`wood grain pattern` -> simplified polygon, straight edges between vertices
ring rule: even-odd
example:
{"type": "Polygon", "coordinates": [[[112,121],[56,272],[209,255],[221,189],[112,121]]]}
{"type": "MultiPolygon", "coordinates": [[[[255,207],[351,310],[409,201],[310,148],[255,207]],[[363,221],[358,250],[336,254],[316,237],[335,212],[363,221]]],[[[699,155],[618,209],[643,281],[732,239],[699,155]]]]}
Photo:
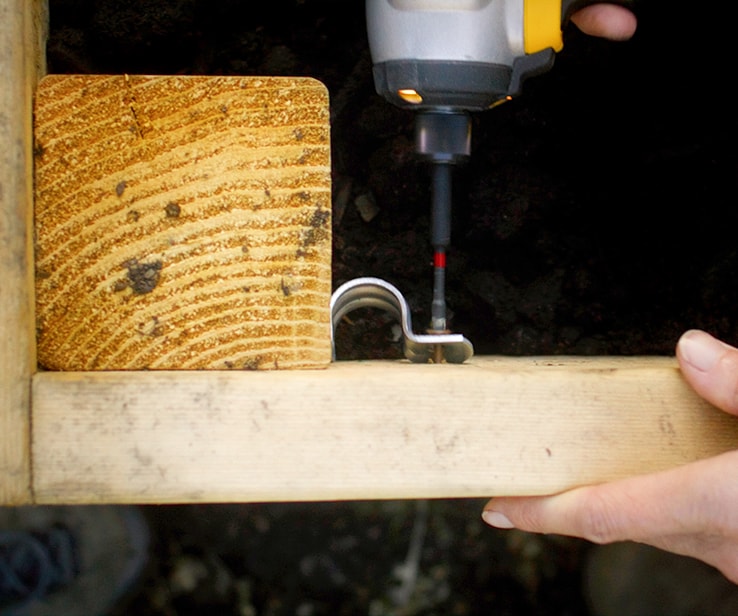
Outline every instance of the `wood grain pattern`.
{"type": "Polygon", "coordinates": [[[673,358],[510,358],[476,357],[467,365],[420,365],[401,362],[338,362],[324,371],[238,372],[39,373],[35,376],[33,440],[35,489],[39,503],[105,503],[214,502],[457,497],[542,493],[664,469],[738,447],[738,418],[722,413],[696,396],[683,381],[673,358]]]}
{"type": "Polygon", "coordinates": [[[39,362],[47,368],[61,370],[162,369],[255,369],[325,367],[330,361],[329,309],[330,291],[330,156],[327,91],[312,79],[122,76],[49,76],[40,84],[36,107],[36,276],[39,362]]]}
{"type": "Polygon", "coordinates": [[[0,0],[0,278],[2,285],[0,298],[0,504],[22,504],[31,501],[30,452],[30,379],[36,367],[33,289],[33,244],[32,96],[37,80],[45,69],[44,45],[47,20],[47,6],[44,0],[0,0]]]}

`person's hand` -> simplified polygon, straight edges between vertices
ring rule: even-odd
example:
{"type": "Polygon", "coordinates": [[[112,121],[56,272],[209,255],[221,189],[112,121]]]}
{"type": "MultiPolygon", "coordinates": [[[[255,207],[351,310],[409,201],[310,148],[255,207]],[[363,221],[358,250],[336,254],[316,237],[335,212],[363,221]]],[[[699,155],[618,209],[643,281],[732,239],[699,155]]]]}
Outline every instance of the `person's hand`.
{"type": "MultiPolygon", "coordinates": [[[[556,495],[540,497],[504,497],[492,499],[485,507],[483,520],[494,527],[575,536],[600,544],[629,540],[647,544],[672,552],[697,558],[718,568],[729,579],[738,585],[738,450],[655,474],[640,476],[605,484],[579,488],[556,495]]],[[[684,377],[697,393],[716,406],[731,414],[738,415],[738,350],[701,331],[693,330],[682,335],[677,346],[677,358],[684,377]]]]}
{"type": "Polygon", "coordinates": [[[604,3],[590,5],[572,14],[571,20],[577,27],[587,34],[618,41],[626,40],[632,37],[636,29],[637,23],[635,15],[628,9],[618,5],[604,3]]]}

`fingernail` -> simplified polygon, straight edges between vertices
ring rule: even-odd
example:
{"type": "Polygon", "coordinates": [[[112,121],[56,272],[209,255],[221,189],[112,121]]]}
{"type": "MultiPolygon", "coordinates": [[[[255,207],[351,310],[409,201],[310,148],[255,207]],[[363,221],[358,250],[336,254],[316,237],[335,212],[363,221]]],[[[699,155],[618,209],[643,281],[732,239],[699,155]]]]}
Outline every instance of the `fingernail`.
{"type": "Polygon", "coordinates": [[[482,514],[483,521],[489,525],[501,529],[511,529],[515,528],[511,521],[502,513],[495,511],[484,510],[482,514]]]}
{"type": "Polygon", "coordinates": [[[684,360],[698,370],[704,372],[709,371],[724,354],[728,346],[707,333],[700,330],[690,330],[683,334],[678,343],[679,353],[684,360]]]}

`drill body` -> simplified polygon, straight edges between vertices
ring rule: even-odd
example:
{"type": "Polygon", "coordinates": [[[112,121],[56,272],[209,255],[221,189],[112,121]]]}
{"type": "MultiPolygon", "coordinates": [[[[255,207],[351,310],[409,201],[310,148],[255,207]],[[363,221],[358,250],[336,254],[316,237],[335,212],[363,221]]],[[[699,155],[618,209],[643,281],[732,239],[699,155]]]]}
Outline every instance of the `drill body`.
{"type": "Polygon", "coordinates": [[[519,93],[525,78],[547,70],[552,66],[554,55],[562,46],[561,24],[568,8],[559,0],[367,0],[366,9],[369,40],[376,88],[381,95],[398,106],[421,109],[460,109],[473,111],[486,109],[519,93]]]}

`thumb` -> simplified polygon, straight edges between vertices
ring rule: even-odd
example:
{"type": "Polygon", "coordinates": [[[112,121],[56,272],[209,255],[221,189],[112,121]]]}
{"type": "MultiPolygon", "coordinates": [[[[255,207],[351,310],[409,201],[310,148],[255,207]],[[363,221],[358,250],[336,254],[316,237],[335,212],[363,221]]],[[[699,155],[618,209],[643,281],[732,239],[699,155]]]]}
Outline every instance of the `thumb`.
{"type": "Polygon", "coordinates": [[[693,389],[707,401],[730,413],[738,415],[738,349],[727,344],[700,330],[690,330],[683,334],[677,345],[676,354],[683,376],[693,389]]]}
{"type": "Polygon", "coordinates": [[[605,38],[616,41],[623,41],[632,37],[637,27],[637,20],[635,16],[630,10],[616,4],[599,3],[590,5],[579,10],[572,15],[571,20],[578,28],[587,34],[605,38]]]}

